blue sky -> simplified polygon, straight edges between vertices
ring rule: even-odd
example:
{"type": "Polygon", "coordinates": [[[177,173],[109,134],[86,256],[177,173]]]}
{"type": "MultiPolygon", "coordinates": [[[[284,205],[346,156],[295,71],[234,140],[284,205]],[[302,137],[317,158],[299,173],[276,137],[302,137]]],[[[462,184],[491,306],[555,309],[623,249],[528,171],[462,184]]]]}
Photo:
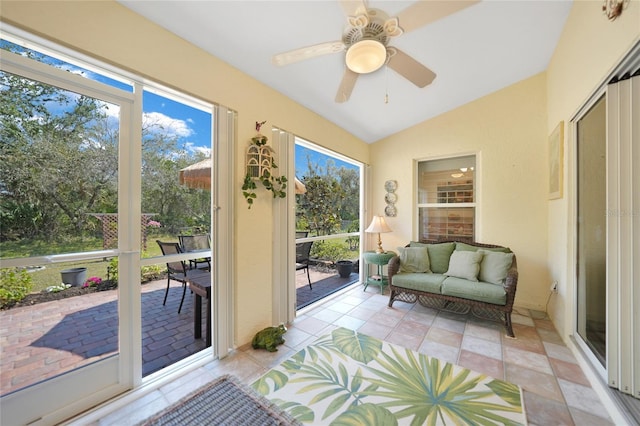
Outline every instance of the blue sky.
{"type": "MultiPolygon", "coordinates": [[[[143,94],[143,105],[144,125],[150,132],[156,131],[173,136],[177,136],[185,149],[191,152],[201,152],[208,156],[211,148],[211,114],[150,92],[146,91],[143,94]]],[[[40,60],[57,68],[65,70],[128,92],[134,91],[132,86],[104,75],[35,51],[40,60]]],[[[0,48],[10,50],[26,56],[30,50],[6,40],[0,40],[0,48]]]]}
{"type": "MultiPolygon", "coordinates": [[[[296,177],[301,178],[308,172],[308,165],[307,156],[309,156],[311,162],[318,165],[324,169],[326,165],[327,160],[331,158],[329,156],[296,144],[295,149],[295,161],[296,177]]],[[[332,158],[336,167],[340,168],[341,167],[356,169],[358,168],[352,164],[343,161],[336,158],[332,158]]]]}
{"type": "Polygon", "coordinates": [[[150,124],[153,123],[161,124],[163,127],[162,131],[171,133],[179,137],[187,150],[203,152],[204,154],[209,155],[211,146],[211,124],[212,116],[211,114],[158,95],[150,92],[144,92],[143,97],[143,112],[145,115],[145,121],[150,124]]]}

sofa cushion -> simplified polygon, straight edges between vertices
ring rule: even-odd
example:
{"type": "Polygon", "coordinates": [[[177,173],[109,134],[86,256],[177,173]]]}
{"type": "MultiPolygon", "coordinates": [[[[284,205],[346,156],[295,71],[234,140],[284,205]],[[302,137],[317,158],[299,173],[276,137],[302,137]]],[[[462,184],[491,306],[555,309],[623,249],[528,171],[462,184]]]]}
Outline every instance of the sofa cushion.
{"type": "Polygon", "coordinates": [[[485,251],[484,249],[478,251],[484,255],[480,265],[479,280],[482,281],[501,285],[503,285],[513,261],[513,253],[504,253],[485,251]]]}
{"type": "MultiPolygon", "coordinates": [[[[485,282],[478,281],[474,282],[467,280],[454,277],[447,277],[443,282],[441,288],[441,293],[445,295],[458,297],[483,302],[499,305],[506,305],[506,293],[503,286],[485,282]]],[[[394,283],[395,285],[395,276],[394,283]]]]}
{"type": "Polygon", "coordinates": [[[487,247],[480,247],[468,244],[461,242],[456,242],[456,246],[455,250],[462,251],[474,251],[483,250],[487,251],[496,252],[511,253],[510,248],[506,247],[495,247],[491,248],[487,247]]]}
{"type": "Polygon", "coordinates": [[[478,281],[478,275],[480,271],[480,263],[483,257],[483,253],[474,251],[460,251],[456,250],[451,255],[448,269],[444,274],[445,276],[449,276],[466,279],[472,281],[478,281]]]}
{"type": "Polygon", "coordinates": [[[392,276],[392,284],[395,286],[412,290],[424,291],[438,294],[441,293],[441,287],[442,283],[446,277],[440,274],[426,273],[400,273],[392,276]]]}
{"type": "Polygon", "coordinates": [[[429,244],[414,242],[410,242],[410,247],[427,247],[429,258],[431,271],[434,273],[442,274],[448,270],[450,257],[455,248],[455,243],[453,242],[429,244]]]}
{"type": "Polygon", "coordinates": [[[428,251],[426,247],[398,247],[398,250],[400,258],[400,272],[421,273],[431,273],[430,264],[428,255],[428,251]]]}

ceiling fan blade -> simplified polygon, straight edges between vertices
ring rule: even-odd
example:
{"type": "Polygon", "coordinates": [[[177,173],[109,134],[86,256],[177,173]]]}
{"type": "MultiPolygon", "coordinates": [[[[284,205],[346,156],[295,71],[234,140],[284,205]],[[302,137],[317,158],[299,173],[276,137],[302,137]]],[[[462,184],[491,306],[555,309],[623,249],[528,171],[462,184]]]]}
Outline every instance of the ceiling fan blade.
{"type": "Polygon", "coordinates": [[[272,57],[272,64],[279,66],[283,66],[303,60],[323,55],[340,52],[344,50],[346,45],[341,41],[334,41],[301,48],[278,54],[272,57]]]}
{"type": "Polygon", "coordinates": [[[459,11],[479,2],[481,0],[440,0],[438,1],[418,1],[400,12],[397,16],[401,28],[406,33],[436,21],[449,15],[459,11]]]}
{"type": "Polygon", "coordinates": [[[355,16],[362,13],[366,14],[366,9],[367,11],[366,5],[364,0],[340,0],[340,4],[344,12],[347,17],[351,16],[355,16]]]}
{"type": "Polygon", "coordinates": [[[407,79],[420,88],[424,87],[432,83],[436,76],[436,74],[428,68],[421,64],[410,56],[396,48],[388,48],[389,50],[390,58],[388,64],[389,67],[407,79]]]}
{"type": "Polygon", "coordinates": [[[335,102],[342,103],[348,101],[352,92],[356,82],[359,74],[354,72],[347,68],[345,68],[345,72],[336,95],[335,102]]]}

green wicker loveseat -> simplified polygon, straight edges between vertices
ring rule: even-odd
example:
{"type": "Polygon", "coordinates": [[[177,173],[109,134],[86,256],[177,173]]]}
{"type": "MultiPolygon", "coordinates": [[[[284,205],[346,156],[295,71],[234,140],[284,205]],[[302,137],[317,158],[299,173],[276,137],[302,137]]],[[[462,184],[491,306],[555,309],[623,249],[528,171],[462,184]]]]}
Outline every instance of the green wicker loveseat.
{"type": "Polygon", "coordinates": [[[397,300],[409,303],[418,302],[427,307],[452,311],[465,314],[470,311],[478,317],[503,320],[508,337],[515,337],[512,329],[511,317],[518,279],[516,256],[509,248],[496,245],[473,242],[445,241],[422,241],[409,243],[406,247],[398,249],[400,253],[388,262],[388,275],[390,291],[389,308],[397,300]]]}

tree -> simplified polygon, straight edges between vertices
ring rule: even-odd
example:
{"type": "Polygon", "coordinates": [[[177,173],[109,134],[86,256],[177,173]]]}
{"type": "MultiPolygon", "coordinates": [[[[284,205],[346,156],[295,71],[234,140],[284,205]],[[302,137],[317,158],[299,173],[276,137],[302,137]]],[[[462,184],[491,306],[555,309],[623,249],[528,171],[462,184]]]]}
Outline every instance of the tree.
{"type": "Polygon", "coordinates": [[[3,142],[0,150],[3,160],[0,164],[0,188],[2,192],[2,205],[3,225],[2,236],[7,237],[6,233],[21,236],[22,232],[17,228],[26,218],[20,218],[14,213],[29,211],[32,216],[29,220],[38,222],[38,226],[27,228],[26,232],[32,235],[35,231],[49,238],[59,231],[81,233],[87,225],[88,214],[99,205],[112,205],[116,202],[117,144],[117,131],[107,113],[109,107],[106,103],[11,74],[0,73],[2,100],[0,104],[0,132],[3,142]]]}
{"type": "Polygon", "coordinates": [[[191,155],[181,143],[178,137],[170,132],[165,132],[157,123],[148,123],[143,129],[142,154],[142,209],[144,213],[155,213],[159,215],[153,219],[160,222],[170,233],[178,233],[183,228],[204,228],[203,231],[209,232],[211,214],[210,210],[211,190],[190,189],[179,184],[179,170],[204,159],[203,155],[191,155]]]}
{"type": "Polygon", "coordinates": [[[334,164],[330,159],[327,163],[327,168],[324,170],[318,165],[311,162],[310,158],[307,159],[308,169],[308,174],[302,177],[302,181],[305,185],[307,191],[304,195],[298,198],[299,203],[298,207],[304,220],[310,231],[314,232],[318,235],[329,235],[340,229],[342,221],[340,213],[341,207],[347,194],[343,187],[336,177],[338,172],[334,164]]]}
{"type": "MultiPolygon", "coordinates": [[[[31,238],[76,238],[96,230],[97,221],[91,219],[90,213],[116,213],[118,208],[118,169],[119,127],[117,106],[13,74],[1,72],[0,77],[0,195],[0,240],[31,238]]],[[[204,155],[194,155],[181,143],[179,133],[163,127],[160,121],[145,120],[143,124],[142,151],[142,213],[157,213],[158,219],[172,231],[187,227],[199,227],[209,232],[211,191],[190,189],[179,185],[179,170],[204,158],[204,155]]],[[[17,52],[57,68],[67,65],[58,60],[2,41],[0,48],[17,52]]]]}
{"type": "Polygon", "coordinates": [[[340,208],[340,215],[342,220],[351,221],[355,221],[359,220],[360,206],[360,189],[359,174],[357,170],[343,167],[337,169],[336,174],[341,186],[345,192],[345,196],[342,201],[340,208]]]}
{"type": "Polygon", "coordinates": [[[311,231],[318,235],[329,235],[341,227],[341,219],[335,206],[339,204],[344,194],[344,192],[336,179],[326,176],[312,176],[303,178],[303,182],[307,190],[305,197],[301,197],[301,209],[311,231]]]}

